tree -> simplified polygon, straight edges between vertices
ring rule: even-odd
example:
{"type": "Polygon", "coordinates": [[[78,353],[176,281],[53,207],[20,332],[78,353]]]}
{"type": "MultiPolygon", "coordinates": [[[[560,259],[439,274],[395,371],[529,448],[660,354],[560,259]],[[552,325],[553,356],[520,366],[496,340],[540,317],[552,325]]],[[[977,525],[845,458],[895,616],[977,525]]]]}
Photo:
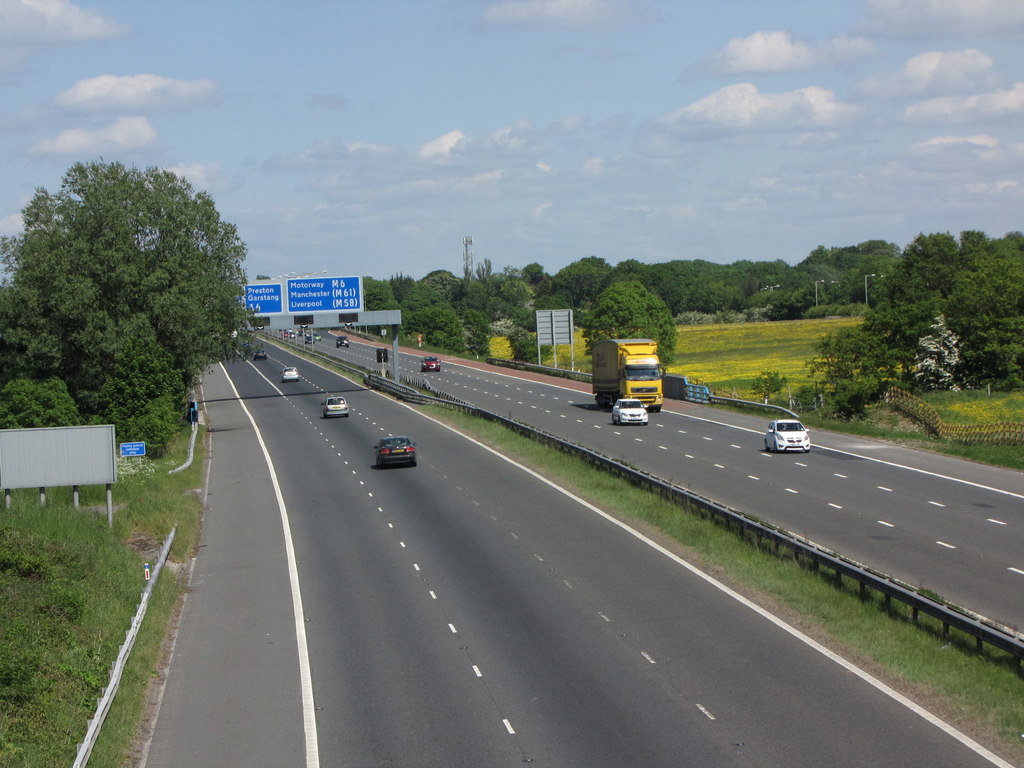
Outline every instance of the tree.
{"type": "Polygon", "coordinates": [[[465,314],[463,320],[465,331],[466,345],[470,352],[478,356],[490,356],[490,323],[486,315],[474,310],[468,310],[465,314]]]}
{"type": "Polygon", "coordinates": [[[444,300],[453,303],[458,299],[462,288],[462,280],[447,270],[434,270],[426,275],[420,282],[434,290],[444,297],[444,300]]]}
{"type": "Polygon", "coordinates": [[[392,285],[389,281],[381,280],[366,276],[363,280],[364,305],[368,311],[389,310],[398,309],[400,305],[393,292],[392,285]]]}
{"type": "Polygon", "coordinates": [[[752,386],[752,390],[756,396],[763,399],[766,404],[774,393],[781,392],[788,382],[787,378],[777,371],[762,371],[755,379],[752,386]]]}
{"type": "Polygon", "coordinates": [[[548,277],[542,265],[534,261],[522,268],[522,278],[528,285],[536,287],[548,277]]]}
{"type": "Polygon", "coordinates": [[[147,442],[148,451],[156,456],[160,455],[180,423],[185,392],[175,371],[170,357],[142,327],[137,332],[126,337],[115,357],[113,375],[107,380],[100,393],[105,418],[114,424],[118,435],[127,440],[147,442]]]}
{"type": "Polygon", "coordinates": [[[676,336],[676,329],[666,303],[649,291],[640,282],[616,282],[600,294],[593,309],[582,322],[588,354],[596,341],[612,338],[651,338],[658,342],[659,357],[663,365],[668,365],[674,356],[676,336]]]}
{"type": "Polygon", "coordinates": [[[891,367],[884,347],[861,327],[851,327],[824,335],[816,345],[816,356],[808,363],[812,373],[822,375],[827,406],[833,415],[847,419],[863,416],[867,406],[881,395],[887,383],[891,367]]]}
{"type": "Polygon", "coordinates": [[[916,360],[915,380],[925,389],[958,391],[960,387],[957,383],[957,370],[961,362],[959,348],[960,340],[946,325],[944,316],[939,315],[931,327],[933,333],[920,339],[918,343],[919,350],[916,360]]]}
{"type": "Polygon", "coordinates": [[[570,303],[566,308],[579,309],[591,306],[605,286],[612,269],[604,259],[596,256],[590,256],[572,263],[563,268],[552,278],[551,293],[558,293],[568,298],[570,303]]]}
{"type": "Polygon", "coordinates": [[[0,255],[11,277],[9,286],[0,293],[0,356],[5,362],[0,377],[42,380],[55,376],[63,381],[85,415],[97,415],[104,409],[98,396],[112,369],[121,342],[130,327],[147,327],[156,343],[167,353],[184,390],[194,385],[204,369],[212,362],[244,353],[249,314],[242,302],[245,248],[233,225],[222,221],[209,195],[195,192],[185,180],[160,168],[141,171],[115,163],[77,163],[65,174],[60,191],[52,194],[41,188],[23,210],[24,232],[18,236],[0,239],[0,255]]]}
{"type": "Polygon", "coordinates": [[[977,257],[974,270],[961,274],[945,308],[946,322],[960,339],[961,364],[959,370],[962,382],[971,388],[992,385],[1008,388],[1024,386],[1024,237],[1011,235],[1000,240],[990,242],[989,253],[977,257]]]}
{"type": "Polygon", "coordinates": [[[55,377],[44,381],[33,381],[25,379],[16,379],[8,382],[0,392],[0,429],[31,428],[65,426],[78,426],[81,422],[78,408],[63,382],[55,377]]]}
{"type": "Polygon", "coordinates": [[[443,348],[453,352],[462,352],[466,348],[462,322],[453,308],[443,304],[430,306],[410,314],[407,319],[403,317],[403,326],[413,333],[422,333],[426,342],[430,345],[443,348]]]}
{"type": "Polygon", "coordinates": [[[523,362],[536,361],[537,352],[536,349],[536,336],[522,328],[517,326],[513,330],[508,336],[508,340],[512,349],[513,360],[523,362]]]}

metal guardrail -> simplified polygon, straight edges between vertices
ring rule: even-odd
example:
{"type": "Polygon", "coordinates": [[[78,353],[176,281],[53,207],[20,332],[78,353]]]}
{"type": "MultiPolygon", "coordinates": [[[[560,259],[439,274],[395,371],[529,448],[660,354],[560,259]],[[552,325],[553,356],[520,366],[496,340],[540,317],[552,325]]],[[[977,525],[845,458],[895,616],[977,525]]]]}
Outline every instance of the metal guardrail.
{"type": "Polygon", "coordinates": [[[84,768],[87,764],[100,732],[101,727],[117,692],[126,663],[133,648],[147,608],[150,597],[167,558],[177,530],[173,528],[167,537],[145,588],[142,593],[138,608],[111,670],[109,682],[98,702],[95,716],[89,721],[85,738],[80,746],[72,768],[84,768]]]}
{"type": "Polygon", "coordinates": [[[744,407],[752,407],[767,410],[776,413],[781,413],[786,415],[790,418],[799,419],[799,415],[792,411],[783,407],[770,404],[733,398],[722,397],[714,395],[710,395],[709,400],[711,404],[723,404],[744,407]]]}
{"type": "Polygon", "coordinates": [[[186,461],[181,465],[168,471],[168,474],[175,474],[184,470],[190,467],[193,461],[194,455],[194,450],[195,442],[198,430],[198,424],[193,422],[186,461]]]}
{"type": "Polygon", "coordinates": [[[838,580],[849,577],[859,584],[862,598],[870,588],[883,595],[887,610],[895,600],[908,606],[915,624],[922,613],[941,623],[944,637],[952,627],[973,638],[978,651],[986,644],[1005,652],[1013,659],[1017,673],[1021,674],[1024,661],[1024,634],[980,616],[962,607],[934,599],[888,575],[874,570],[779,527],[771,525],[662,479],[552,434],[459,400],[426,395],[377,376],[366,376],[366,382],[372,386],[379,381],[388,385],[386,389],[401,397],[406,393],[413,402],[438,404],[499,423],[516,432],[561,451],[574,455],[595,466],[611,472],[672,502],[722,523],[730,530],[735,529],[746,539],[753,538],[759,543],[769,541],[776,552],[781,548],[787,548],[798,561],[807,562],[816,570],[823,566],[834,572],[838,580]]]}

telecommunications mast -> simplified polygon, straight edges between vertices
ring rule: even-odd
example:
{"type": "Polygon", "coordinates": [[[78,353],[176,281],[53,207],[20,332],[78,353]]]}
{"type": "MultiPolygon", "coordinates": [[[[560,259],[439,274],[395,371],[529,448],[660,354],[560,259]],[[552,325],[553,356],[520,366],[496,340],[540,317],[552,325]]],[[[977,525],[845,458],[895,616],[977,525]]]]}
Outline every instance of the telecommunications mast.
{"type": "Polygon", "coordinates": [[[473,267],[472,236],[464,236],[463,239],[464,253],[463,257],[464,265],[464,275],[467,280],[472,277],[473,267]]]}

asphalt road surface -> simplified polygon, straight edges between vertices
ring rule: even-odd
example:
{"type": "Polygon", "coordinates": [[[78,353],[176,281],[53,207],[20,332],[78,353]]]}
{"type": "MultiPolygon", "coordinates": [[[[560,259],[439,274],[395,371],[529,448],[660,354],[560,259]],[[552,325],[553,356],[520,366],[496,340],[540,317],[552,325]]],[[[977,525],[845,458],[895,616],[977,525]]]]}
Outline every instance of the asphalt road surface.
{"type": "MultiPolygon", "coordinates": [[[[1021,632],[1024,624],[1024,474],[853,436],[814,430],[811,453],[769,454],[764,449],[763,434],[770,418],[744,415],[672,400],[660,414],[651,414],[649,426],[612,426],[608,410],[597,409],[587,384],[511,371],[444,360],[441,373],[419,373],[418,355],[402,354],[402,370],[458,398],[553,433],[614,458],[619,458],[729,507],[776,524],[811,541],[1021,632]]],[[[372,367],[373,347],[354,340],[350,349],[335,349],[328,335],[318,351],[372,367]]]]}
{"type": "Polygon", "coordinates": [[[147,768],[170,766],[512,766],[787,766],[1009,766],[767,613],[615,521],[502,457],[407,408],[277,349],[269,361],[236,363],[210,371],[203,392],[213,445],[203,541],[145,764],[147,768]],[[370,446],[386,434],[408,434],[418,443],[419,467],[375,469],[370,446]],[[349,418],[320,420],[320,403],[326,391],[345,395],[353,408],[349,418]],[[289,385],[277,381],[282,364],[298,364],[303,380],[289,385]]]}

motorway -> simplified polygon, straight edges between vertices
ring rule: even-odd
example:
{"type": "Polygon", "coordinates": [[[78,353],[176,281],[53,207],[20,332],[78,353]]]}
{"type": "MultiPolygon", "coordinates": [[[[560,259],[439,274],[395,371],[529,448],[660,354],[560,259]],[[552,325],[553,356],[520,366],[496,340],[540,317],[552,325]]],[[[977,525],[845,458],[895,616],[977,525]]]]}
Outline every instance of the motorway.
{"type": "MultiPolygon", "coordinates": [[[[418,355],[403,354],[402,369],[463,400],[552,433],[638,467],[734,509],[765,520],[915,587],[926,589],[993,621],[1024,632],[1024,474],[848,435],[815,430],[811,454],[769,454],[763,450],[763,435],[770,417],[749,416],[672,400],[660,414],[651,414],[649,427],[613,426],[607,411],[596,408],[588,385],[545,377],[522,378],[518,372],[445,360],[441,373],[419,374],[418,355]]],[[[354,342],[351,348],[335,350],[330,336],[318,345],[319,352],[374,368],[372,347],[354,342]]]]}
{"type": "MultiPolygon", "coordinates": [[[[1010,765],[785,624],[616,521],[490,450],[417,412],[273,346],[268,362],[239,362],[211,369],[203,387],[212,448],[203,535],[156,721],[142,764],[147,768],[191,766],[512,766],[787,766],[957,766],[1010,765]],[[371,446],[379,436],[408,433],[418,442],[419,467],[373,468],[371,446]],[[320,402],[327,391],[345,395],[353,409],[348,419],[320,420],[320,402]],[[301,382],[282,385],[278,372],[285,363],[299,366],[301,382]]],[[[565,402],[570,418],[599,415],[565,402]]],[[[632,444],[633,438],[595,429],[595,435],[632,444]]]]}

